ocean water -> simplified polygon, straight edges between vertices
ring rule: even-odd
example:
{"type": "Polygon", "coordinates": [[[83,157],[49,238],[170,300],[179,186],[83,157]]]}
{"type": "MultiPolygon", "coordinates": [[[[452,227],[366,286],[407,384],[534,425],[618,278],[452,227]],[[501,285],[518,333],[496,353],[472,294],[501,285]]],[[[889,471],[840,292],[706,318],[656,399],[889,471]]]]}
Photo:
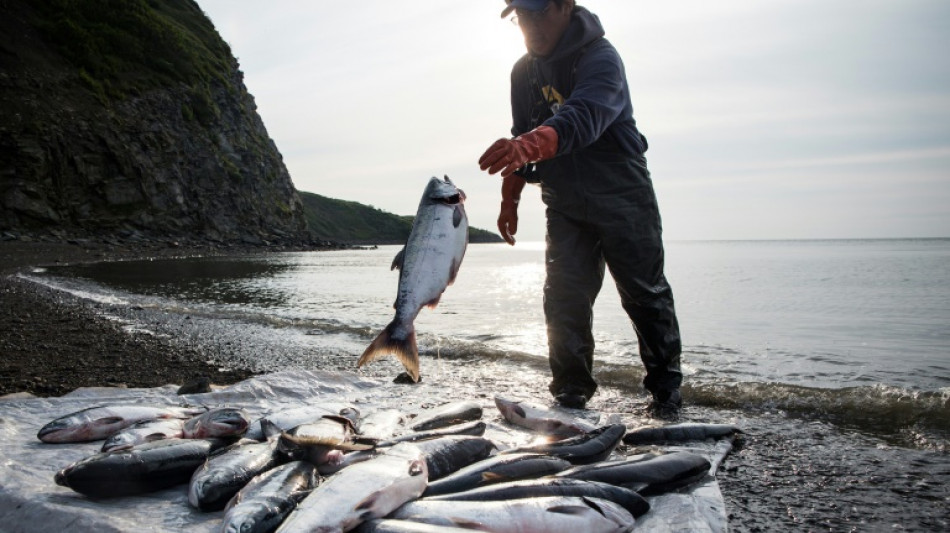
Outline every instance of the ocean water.
{"type": "MultiPolygon", "coordinates": [[[[785,531],[898,529],[944,531],[950,526],[950,334],[950,239],[888,240],[666,242],[666,272],[674,291],[682,331],[686,420],[732,421],[747,429],[748,443],[723,465],[722,482],[728,505],[734,509],[732,528],[739,531],[771,531],[770,520],[783,522],[785,531]]],[[[30,278],[97,302],[103,313],[127,326],[195,345],[213,346],[208,353],[223,366],[239,364],[264,371],[293,367],[354,369],[357,356],[391,319],[399,274],[389,268],[399,246],[368,249],[72,265],[38,270],[30,278]]],[[[547,377],[546,338],[541,301],[544,276],[543,243],[520,243],[470,245],[455,284],[447,288],[437,309],[423,309],[416,321],[423,377],[478,380],[480,375],[507,373],[509,386],[543,392],[547,377]]],[[[607,407],[617,398],[646,403],[635,336],[608,275],[594,309],[595,373],[602,388],[591,405],[607,407]]],[[[402,368],[389,357],[361,370],[375,377],[393,377],[402,368]]]]}

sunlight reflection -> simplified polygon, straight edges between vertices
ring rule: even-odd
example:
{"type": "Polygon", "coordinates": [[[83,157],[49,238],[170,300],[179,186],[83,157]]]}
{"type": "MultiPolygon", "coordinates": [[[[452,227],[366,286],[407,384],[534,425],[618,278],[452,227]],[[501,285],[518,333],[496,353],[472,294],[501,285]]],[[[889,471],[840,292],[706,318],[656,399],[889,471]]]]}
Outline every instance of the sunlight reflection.
{"type": "Polygon", "coordinates": [[[543,318],[542,297],[544,274],[544,265],[537,262],[525,262],[497,269],[495,273],[495,283],[491,291],[497,318],[494,322],[495,334],[500,334],[508,339],[508,348],[535,354],[544,354],[547,350],[547,337],[543,318]]]}
{"type": "Polygon", "coordinates": [[[530,299],[537,299],[543,286],[544,272],[544,264],[530,263],[523,263],[517,265],[501,268],[498,275],[499,286],[509,299],[525,300],[530,299]]]}
{"type": "Polygon", "coordinates": [[[548,444],[553,442],[559,440],[549,435],[542,435],[537,437],[528,443],[528,446],[532,446],[548,444]]]}

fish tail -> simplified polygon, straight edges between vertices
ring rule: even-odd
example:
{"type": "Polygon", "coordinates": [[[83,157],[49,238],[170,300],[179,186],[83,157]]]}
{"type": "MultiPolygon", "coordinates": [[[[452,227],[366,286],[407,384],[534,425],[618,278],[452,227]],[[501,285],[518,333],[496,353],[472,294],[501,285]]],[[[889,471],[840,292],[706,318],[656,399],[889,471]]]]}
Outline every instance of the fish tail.
{"type": "Polygon", "coordinates": [[[367,348],[357,362],[357,368],[388,354],[392,354],[403,364],[413,381],[418,382],[419,378],[419,359],[415,331],[413,326],[409,326],[408,334],[402,339],[393,337],[393,333],[399,325],[395,319],[385,328],[367,348]]]}

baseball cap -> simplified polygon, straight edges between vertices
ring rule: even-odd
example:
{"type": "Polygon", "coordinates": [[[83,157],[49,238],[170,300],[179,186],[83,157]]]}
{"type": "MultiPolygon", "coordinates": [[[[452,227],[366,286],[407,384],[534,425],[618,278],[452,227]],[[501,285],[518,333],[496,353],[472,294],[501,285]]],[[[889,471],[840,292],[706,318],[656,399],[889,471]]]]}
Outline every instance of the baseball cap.
{"type": "Polygon", "coordinates": [[[541,11],[546,8],[550,0],[505,0],[507,5],[501,14],[501,18],[507,17],[510,13],[516,9],[521,9],[531,11],[541,11]]]}

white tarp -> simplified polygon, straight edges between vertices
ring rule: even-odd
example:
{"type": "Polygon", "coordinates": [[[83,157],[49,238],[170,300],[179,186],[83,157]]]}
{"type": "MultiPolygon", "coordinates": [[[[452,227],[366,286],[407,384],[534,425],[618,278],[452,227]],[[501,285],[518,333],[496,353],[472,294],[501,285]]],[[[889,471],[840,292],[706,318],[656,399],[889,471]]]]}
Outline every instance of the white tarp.
{"type": "MultiPolygon", "coordinates": [[[[62,397],[0,400],[0,532],[60,531],[78,532],[187,531],[197,533],[219,531],[223,512],[202,513],[188,505],[186,485],[144,495],[100,500],[93,500],[54,483],[54,474],[67,465],[98,452],[103,442],[72,444],[46,444],[37,439],[36,434],[44,424],[63,415],[93,406],[122,403],[143,403],[173,405],[184,403],[209,407],[230,406],[242,407],[255,417],[274,410],[290,408],[306,403],[351,402],[365,415],[377,409],[397,408],[409,415],[424,413],[427,408],[458,400],[442,385],[420,384],[409,386],[363,379],[351,374],[302,371],[290,371],[259,376],[211,393],[177,396],[175,386],[144,389],[100,388],[80,389],[62,397]]],[[[679,447],[706,456],[713,464],[708,480],[685,491],[647,498],[653,508],[639,520],[637,529],[648,531],[726,531],[727,517],[721,493],[714,475],[719,463],[730,450],[730,440],[719,440],[679,447]]],[[[488,428],[485,435],[503,449],[533,440],[537,436],[505,423],[495,407],[491,395],[478,398],[463,398],[481,403],[488,428]]]]}

